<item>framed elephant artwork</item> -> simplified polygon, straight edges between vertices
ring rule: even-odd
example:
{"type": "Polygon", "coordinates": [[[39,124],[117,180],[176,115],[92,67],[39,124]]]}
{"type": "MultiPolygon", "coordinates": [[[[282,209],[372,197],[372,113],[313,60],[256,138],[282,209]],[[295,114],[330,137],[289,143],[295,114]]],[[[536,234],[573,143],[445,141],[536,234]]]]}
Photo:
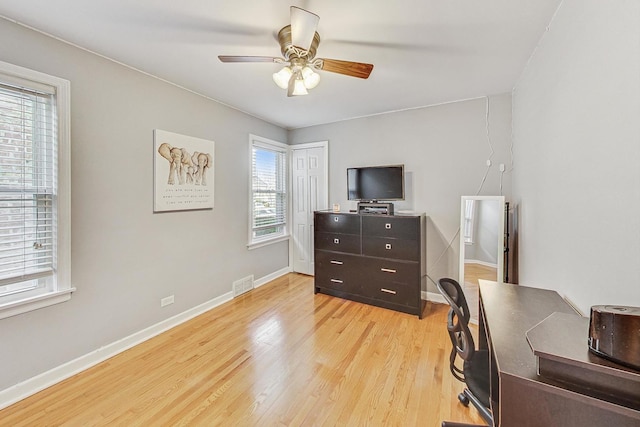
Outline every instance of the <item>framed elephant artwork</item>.
{"type": "Polygon", "coordinates": [[[210,209],[214,207],[214,141],[207,140],[155,129],[154,134],[154,212],[176,211],[200,209],[210,209]]]}

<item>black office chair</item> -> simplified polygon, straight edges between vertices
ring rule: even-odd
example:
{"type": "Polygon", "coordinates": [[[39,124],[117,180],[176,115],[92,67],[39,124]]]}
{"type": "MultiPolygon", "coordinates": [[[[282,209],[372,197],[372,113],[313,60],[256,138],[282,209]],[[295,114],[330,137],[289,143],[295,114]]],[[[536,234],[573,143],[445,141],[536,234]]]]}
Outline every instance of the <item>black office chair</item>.
{"type": "MultiPolygon", "coordinates": [[[[452,350],[450,356],[450,369],[453,376],[468,386],[457,397],[463,405],[468,406],[470,400],[475,406],[484,420],[492,427],[493,422],[490,405],[489,354],[488,350],[476,350],[473,338],[468,325],[470,318],[470,314],[467,302],[462,289],[458,282],[449,278],[441,278],[437,284],[438,289],[451,307],[448,314],[447,328],[452,344],[452,350]],[[463,360],[463,366],[461,370],[455,363],[458,356],[463,360]]],[[[457,423],[442,422],[443,427],[450,427],[462,425],[457,423]]]]}

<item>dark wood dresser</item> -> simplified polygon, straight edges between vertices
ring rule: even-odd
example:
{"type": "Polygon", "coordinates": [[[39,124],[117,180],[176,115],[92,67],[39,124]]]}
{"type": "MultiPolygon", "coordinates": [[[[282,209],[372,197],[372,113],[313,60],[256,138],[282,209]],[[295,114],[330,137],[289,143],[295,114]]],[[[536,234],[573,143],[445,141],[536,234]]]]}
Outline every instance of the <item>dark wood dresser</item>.
{"type": "Polygon", "coordinates": [[[315,293],[319,292],[377,306],[417,315],[421,318],[425,302],[421,299],[422,291],[426,289],[426,261],[425,256],[426,234],[426,215],[387,215],[323,212],[318,210],[315,214],[314,241],[315,269],[315,293]]]}

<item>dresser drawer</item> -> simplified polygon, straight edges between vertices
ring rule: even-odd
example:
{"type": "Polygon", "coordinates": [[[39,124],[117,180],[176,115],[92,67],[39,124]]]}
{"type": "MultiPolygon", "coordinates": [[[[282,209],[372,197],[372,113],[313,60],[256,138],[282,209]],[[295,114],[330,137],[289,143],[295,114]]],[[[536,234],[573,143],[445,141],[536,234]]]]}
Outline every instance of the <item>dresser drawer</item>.
{"type": "Polygon", "coordinates": [[[359,235],[328,233],[317,232],[315,238],[315,248],[317,249],[349,253],[360,254],[361,252],[361,243],[359,235]]]}
{"type": "Polygon", "coordinates": [[[317,250],[315,253],[315,272],[316,276],[324,274],[329,276],[336,277],[360,279],[362,278],[363,259],[359,256],[342,253],[329,252],[317,250]]]}
{"type": "Polygon", "coordinates": [[[360,235],[360,216],[352,214],[326,213],[315,213],[315,228],[320,232],[349,234],[360,235]]]}
{"type": "Polygon", "coordinates": [[[364,255],[377,257],[399,259],[413,261],[420,261],[420,241],[418,240],[395,239],[379,237],[363,237],[362,242],[362,252],[364,255]]]}
{"type": "MultiPolygon", "coordinates": [[[[332,289],[351,294],[361,294],[361,279],[356,273],[356,271],[344,267],[349,264],[346,260],[344,265],[334,265],[330,268],[319,268],[316,264],[316,273],[314,279],[315,288],[325,288],[332,289]]],[[[316,255],[320,254],[316,251],[316,255]]]]}
{"type": "Polygon", "coordinates": [[[390,282],[385,282],[371,281],[362,286],[362,295],[373,299],[399,305],[414,307],[419,307],[421,300],[419,296],[419,285],[414,286],[390,282]]]}
{"type": "Polygon", "coordinates": [[[415,284],[420,282],[420,264],[417,262],[401,262],[383,259],[372,258],[368,260],[366,267],[366,274],[367,278],[374,281],[402,283],[409,284],[415,284]]]}
{"type": "Polygon", "coordinates": [[[320,288],[331,289],[346,293],[353,294],[361,294],[361,287],[359,282],[355,280],[344,279],[337,277],[333,277],[321,275],[315,277],[315,287],[320,288]]]}
{"type": "Polygon", "coordinates": [[[381,216],[369,216],[363,215],[362,220],[362,232],[363,236],[382,237],[397,238],[411,240],[416,240],[420,239],[420,217],[403,217],[381,216]]]}

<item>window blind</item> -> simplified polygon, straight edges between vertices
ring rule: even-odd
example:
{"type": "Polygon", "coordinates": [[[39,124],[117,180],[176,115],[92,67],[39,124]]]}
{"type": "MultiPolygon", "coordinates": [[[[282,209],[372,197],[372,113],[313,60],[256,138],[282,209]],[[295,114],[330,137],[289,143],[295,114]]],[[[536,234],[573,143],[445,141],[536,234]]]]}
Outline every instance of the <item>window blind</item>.
{"type": "Polygon", "coordinates": [[[474,222],[475,200],[465,200],[464,226],[463,233],[464,243],[473,243],[474,227],[474,222]]]}
{"type": "Polygon", "coordinates": [[[275,234],[283,233],[287,218],[286,169],[286,151],[254,143],[252,147],[252,232],[254,238],[266,237],[275,234]]]}
{"type": "Polygon", "coordinates": [[[56,145],[55,90],[43,85],[27,88],[11,80],[8,85],[0,83],[0,296],[31,289],[37,286],[34,279],[53,275],[55,234],[54,207],[56,190],[56,145]]]}

